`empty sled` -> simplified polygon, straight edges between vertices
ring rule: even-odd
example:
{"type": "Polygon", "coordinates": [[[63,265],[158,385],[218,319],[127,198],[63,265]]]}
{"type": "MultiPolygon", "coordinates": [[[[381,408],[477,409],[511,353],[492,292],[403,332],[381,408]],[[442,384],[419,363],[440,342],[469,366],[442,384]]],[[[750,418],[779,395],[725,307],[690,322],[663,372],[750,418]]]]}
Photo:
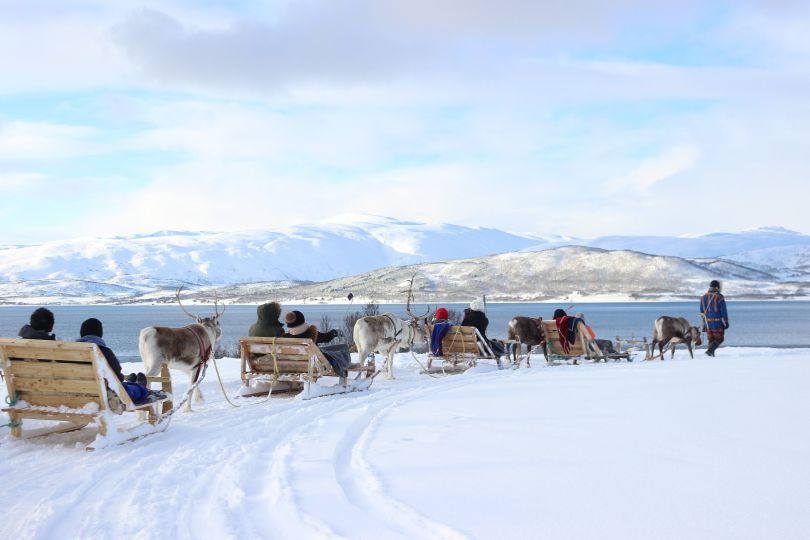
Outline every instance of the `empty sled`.
{"type": "Polygon", "coordinates": [[[9,406],[3,409],[11,420],[11,437],[16,438],[29,438],[81,429],[91,423],[98,424],[97,439],[86,449],[91,450],[131,440],[163,430],[168,424],[159,422],[171,409],[171,380],[168,368],[164,365],[160,376],[148,378],[149,382],[159,382],[167,397],[142,404],[134,404],[96,344],[69,342],[20,339],[0,339],[0,356],[7,386],[9,406]],[[61,422],[55,426],[25,431],[22,424],[25,419],[43,420],[61,422]],[[143,412],[147,415],[130,415],[136,423],[125,428],[116,427],[114,417],[126,412],[143,412]]]}
{"type": "Polygon", "coordinates": [[[352,363],[349,367],[350,377],[342,381],[322,352],[310,338],[286,338],[242,337],[240,341],[241,375],[243,386],[239,392],[239,396],[255,396],[278,392],[296,392],[301,399],[306,399],[348,392],[369,390],[375,374],[373,365],[366,366],[359,363],[352,363]],[[320,383],[321,377],[336,377],[340,380],[335,384],[326,386],[320,383]]]}
{"type": "Polygon", "coordinates": [[[501,367],[500,358],[494,354],[489,344],[481,335],[477,328],[472,326],[457,326],[453,325],[442,340],[442,356],[433,356],[429,352],[426,373],[461,373],[476,365],[479,360],[495,360],[498,366],[501,367]],[[435,368],[432,364],[436,359],[442,363],[435,368]]]}

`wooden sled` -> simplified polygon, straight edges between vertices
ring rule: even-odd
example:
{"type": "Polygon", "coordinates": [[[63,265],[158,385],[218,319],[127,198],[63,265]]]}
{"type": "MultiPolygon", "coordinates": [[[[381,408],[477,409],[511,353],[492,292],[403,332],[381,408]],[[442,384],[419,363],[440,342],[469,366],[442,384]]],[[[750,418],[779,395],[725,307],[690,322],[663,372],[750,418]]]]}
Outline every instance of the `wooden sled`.
{"type": "Polygon", "coordinates": [[[375,376],[373,365],[366,366],[353,362],[349,367],[349,373],[356,372],[355,377],[340,381],[335,385],[324,386],[318,382],[323,377],[338,377],[331,365],[320,350],[310,338],[283,338],[241,337],[240,341],[241,361],[241,376],[243,383],[238,395],[246,397],[272,394],[296,392],[299,399],[309,399],[343,393],[369,390],[375,376]]]}
{"type": "Polygon", "coordinates": [[[85,449],[92,450],[129,441],[164,430],[169,425],[160,423],[161,418],[172,409],[170,372],[164,364],[160,377],[149,377],[147,381],[160,383],[167,397],[139,405],[134,404],[97,346],[91,343],[17,339],[0,339],[0,357],[7,387],[10,406],[4,409],[11,421],[11,437],[16,438],[29,438],[78,430],[93,422],[98,426],[97,438],[85,449]],[[22,419],[31,419],[61,422],[55,426],[23,432],[22,419]],[[147,413],[142,421],[142,415],[131,415],[136,423],[124,429],[115,426],[114,417],[125,412],[138,412],[147,413]]]}
{"type": "MultiPolygon", "coordinates": [[[[598,361],[619,360],[623,359],[630,360],[630,352],[606,353],[599,348],[595,341],[588,337],[584,338],[588,333],[583,323],[579,322],[575,343],[571,345],[569,351],[565,352],[562,346],[558,329],[554,320],[545,320],[541,322],[545,336],[545,343],[544,354],[548,364],[556,364],[562,361],[572,361],[575,365],[583,358],[591,359],[598,361]]],[[[619,342],[617,338],[617,349],[621,351],[619,342]]]]}
{"type": "Polygon", "coordinates": [[[432,354],[428,354],[427,367],[422,373],[440,373],[451,374],[462,373],[476,365],[479,360],[495,360],[500,369],[501,363],[500,357],[494,354],[489,344],[481,335],[476,327],[468,326],[452,326],[442,340],[442,349],[443,355],[435,358],[432,354]],[[438,367],[433,367],[432,362],[437,359],[443,363],[438,367]]]}

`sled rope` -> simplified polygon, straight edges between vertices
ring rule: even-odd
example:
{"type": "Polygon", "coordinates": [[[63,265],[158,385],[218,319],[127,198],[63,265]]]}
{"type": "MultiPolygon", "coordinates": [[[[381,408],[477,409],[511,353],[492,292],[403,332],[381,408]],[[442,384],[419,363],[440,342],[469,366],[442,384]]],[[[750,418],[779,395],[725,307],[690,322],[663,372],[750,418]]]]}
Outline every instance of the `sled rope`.
{"type": "Polygon", "coordinates": [[[423,372],[427,374],[433,378],[439,378],[448,377],[444,369],[444,361],[442,361],[442,367],[443,377],[438,376],[431,373],[418,359],[413,351],[410,351],[412,356],[418,365],[422,368],[423,372]]]}
{"type": "MultiPolygon", "coordinates": [[[[218,367],[216,360],[216,358],[213,358],[213,361],[218,380],[222,393],[226,400],[231,406],[238,409],[241,405],[234,404],[228,396],[225,390],[218,367]]],[[[272,391],[272,384],[271,389],[272,391]]]]}
{"type": "Polygon", "coordinates": [[[204,378],[207,368],[208,363],[204,362],[202,365],[195,382],[189,386],[179,404],[173,407],[169,412],[162,416],[156,425],[159,425],[166,422],[166,429],[168,429],[173,414],[179,410],[182,406],[186,404],[191,397],[194,390],[197,388],[204,378]]]}
{"type": "Polygon", "coordinates": [[[15,391],[14,397],[6,395],[5,401],[9,406],[13,406],[19,401],[20,395],[19,391],[15,391]]]}
{"type": "Polygon", "coordinates": [[[17,428],[22,426],[22,422],[14,420],[12,420],[6,424],[0,425],[0,427],[8,427],[12,429],[17,428]]]}

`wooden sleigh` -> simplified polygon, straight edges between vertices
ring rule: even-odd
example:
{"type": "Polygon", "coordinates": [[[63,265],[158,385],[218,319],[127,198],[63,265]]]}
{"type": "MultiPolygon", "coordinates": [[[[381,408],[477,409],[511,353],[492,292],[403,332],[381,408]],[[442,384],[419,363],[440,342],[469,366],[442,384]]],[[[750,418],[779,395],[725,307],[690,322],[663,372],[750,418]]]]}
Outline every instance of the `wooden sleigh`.
{"type": "Polygon", "coordinates": [[[336,377],[340,379],[322,352],[310,338],[284,338],[240,337],[242,387],[239,392],[238,396],[250,396],[267,395],[278,392],[287,393],[296,392],[299,399],[310,399],[335,394],[368,390],[376,375],[373,363],[366,366],[353,362],[349,367],[350,374],[355,373],[354,378],[347,378],[327,387],[320,383],[321,377],[336,377]]]}
{"type": "Polygon", "coordinates": [[[96,440],[85,449],[92,450],[129,441],[164,430],[169,425],[160,421],[172,408],[171,393],[172,389],[170,373],[164,364],[160,377],[147,377],[149,382],[160,383],[167,397],[136,405],[131,399],[97,346],[91,343],[17,339],[0,339],[0,357],[7,387],[9,407],[3,409],[11,419],[11,437],[16,438],[30,438],[82,429],[92,422],[98,425],[96,440]],[[43,420],[61,422],[55,426],[23,431],[23,419],[43,420]],[[135,423],[127,427],[117,427],[115,417],[130,412],[142,413],[131,416],[135,423]]]}
{"type": "MultiPolygon", "coordinates": [[[[576,365],[582,358],[606,361],[610,359],[617,360],[625,359],[630,360],[629,352],[607,353],[602,351],[594,340],[590,338],[584,324],[580,321],[577,327],[577,334],[575,342],[571,344],[568,351],[564,350],[555,320],[541,321],[545,338],[544,354],[547,363],[552,364],[571,360],[576,365]]],[[[620,351],[620,341],[617,337],[617,346],[620,351]]]]}
{"type": "Polygon", "coordinates": [[[428,355],[427,366],[425,373],[443,373],[450,374],[461,373],[476,365],[479,360],[495,360],[500,369],[501,362],[499,357],[493,353],[489,343],[485,340],[476,327],[468,326],[452,326],[442,340],[442,356],[436,357],[431,354],[428,355]],[[440,366],[434,367],[432,362],[437,359],[442,362],[440,366]]]}

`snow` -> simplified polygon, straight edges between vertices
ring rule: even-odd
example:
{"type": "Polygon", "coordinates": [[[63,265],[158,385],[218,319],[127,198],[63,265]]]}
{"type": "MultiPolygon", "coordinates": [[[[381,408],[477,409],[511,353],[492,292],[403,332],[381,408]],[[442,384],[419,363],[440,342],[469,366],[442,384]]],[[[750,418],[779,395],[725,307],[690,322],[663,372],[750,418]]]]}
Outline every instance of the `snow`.
{"type": "MultiPolygon", "coordinates": [[[[0,473],[5,483],[0,498],[0,538],[567,538],[736,538],[805,538],[810,524],[810,441],[805,415],[810,408],[810,349],[721,348],[716,359],[698,353],[694,361],[682,350],[674,360],[547,367],[536,357],[531,368],[500,370],[485,364],[466,374],[434,379],[421,374],[411,355],[397,355],[396,380],[376,379],[370,391],[302,401],[287,397],[241,398],[238,410],[225,403],[212,369],[202,387],[208,401],[188,414],[175,414],[167,431],[91,453],[82,450],[95,439],[94,428],[19,442],[0,437],[0,473]]],[[[240,388],[238,359],[219,360],[226,388],[232,396],[240,388]]],[[[180,396],[188,381],[174,372],[175,394],[180,396]]]]}

